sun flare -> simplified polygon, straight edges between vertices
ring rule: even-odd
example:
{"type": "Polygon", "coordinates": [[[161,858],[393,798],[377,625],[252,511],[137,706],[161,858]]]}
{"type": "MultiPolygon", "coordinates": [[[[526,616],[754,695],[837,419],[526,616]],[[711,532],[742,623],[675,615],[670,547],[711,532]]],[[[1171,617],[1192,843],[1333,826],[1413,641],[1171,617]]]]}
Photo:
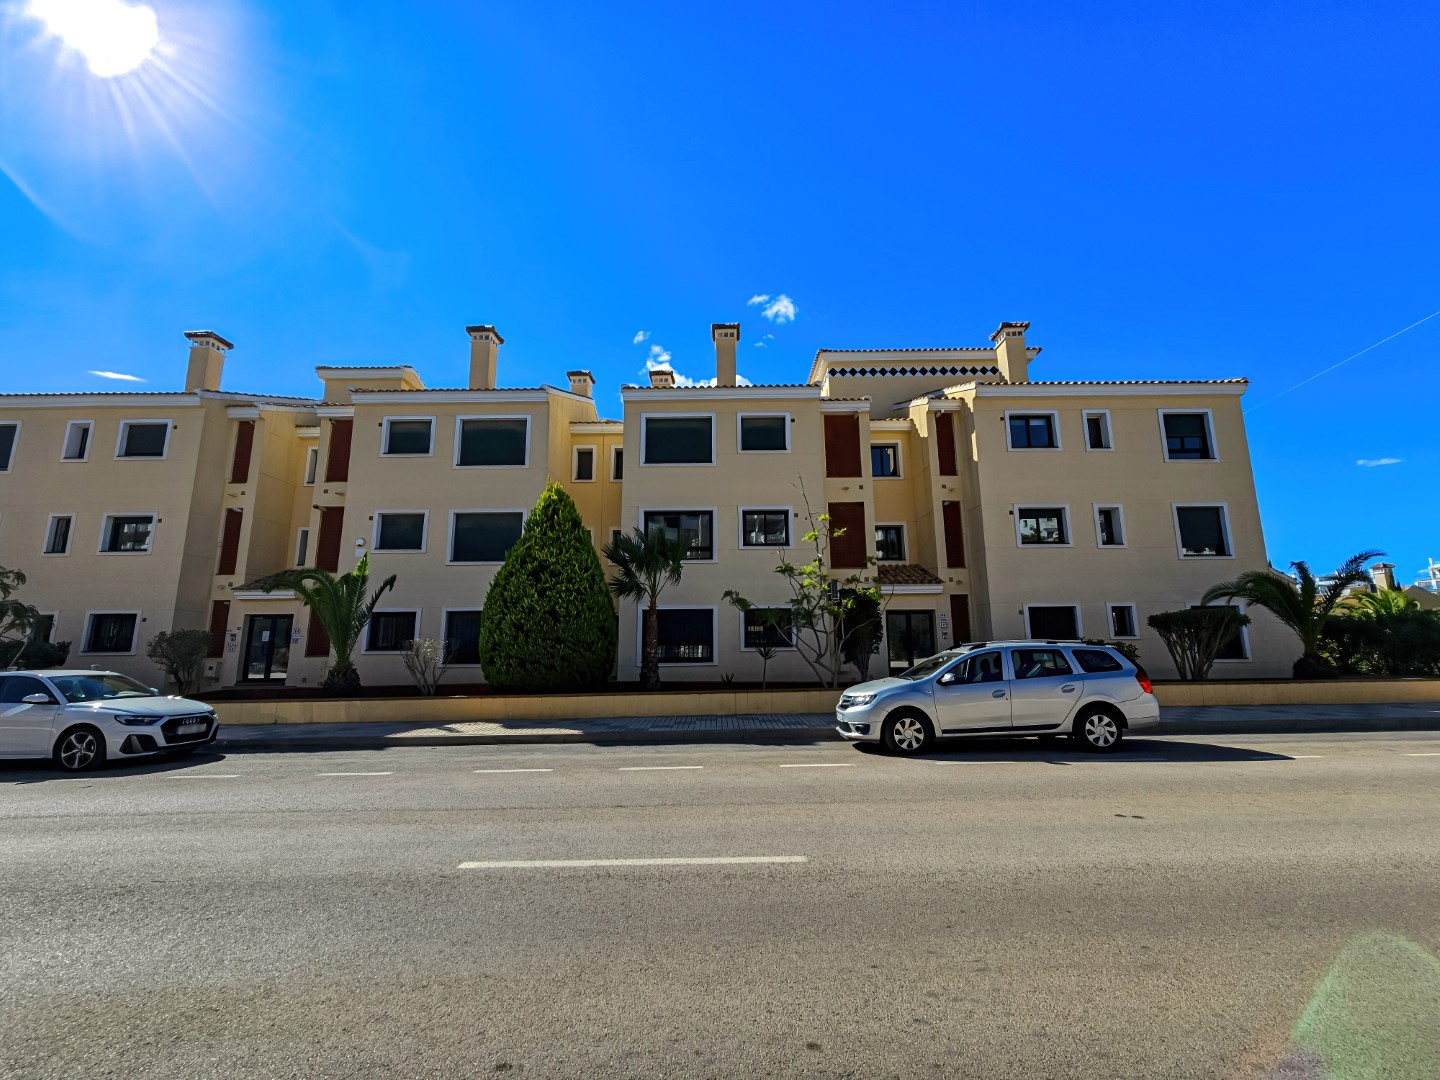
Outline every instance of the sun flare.
{"type": "Polygon", "coordinates": [[[91,73],[98,77],[109,78],[125,74],[137,68],[151,56],[160,40],[157,16],[153,8],[144,5],[132,6],[120,0],[29,0],[26,12],[44,23],[48,31],[83,56],[91,73]]]}

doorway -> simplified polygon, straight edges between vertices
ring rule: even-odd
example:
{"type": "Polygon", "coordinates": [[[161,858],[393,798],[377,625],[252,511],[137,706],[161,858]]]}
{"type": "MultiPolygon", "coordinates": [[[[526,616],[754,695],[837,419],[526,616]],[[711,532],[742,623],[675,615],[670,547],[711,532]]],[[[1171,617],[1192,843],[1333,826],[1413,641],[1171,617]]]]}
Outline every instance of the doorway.
{"type": "Polygon", "coordinates": [[[912,667],[919,661],[936,654],[934,611],[888,611],[886,615],[886,634],[890,674],[895,675],[912,667]]]}
{"type": "Polygon", "coordinates": [[[238,681],[248,683],[284,683],[287,675],[291,644],[292,616],[252,615],[247,620],[238,681]]]}

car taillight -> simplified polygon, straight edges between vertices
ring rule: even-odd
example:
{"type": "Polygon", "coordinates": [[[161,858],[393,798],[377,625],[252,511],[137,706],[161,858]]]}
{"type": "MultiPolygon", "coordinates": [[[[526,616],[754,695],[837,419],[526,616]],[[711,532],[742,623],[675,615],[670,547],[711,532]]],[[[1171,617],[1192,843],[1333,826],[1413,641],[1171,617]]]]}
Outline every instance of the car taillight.
{"type": "Polygon", "coordinates": [[[1143,668],[1137,666],[1136,671],[1136,678],[1143,692],[1148,694],[1153,693],[1153,685],[1151,679],[1143,668]]]}

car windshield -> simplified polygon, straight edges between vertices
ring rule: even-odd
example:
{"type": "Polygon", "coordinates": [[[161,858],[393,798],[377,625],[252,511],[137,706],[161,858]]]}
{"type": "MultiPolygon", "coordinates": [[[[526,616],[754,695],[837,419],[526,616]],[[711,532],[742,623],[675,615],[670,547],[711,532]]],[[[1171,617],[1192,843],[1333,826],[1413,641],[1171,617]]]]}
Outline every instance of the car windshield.
{"type": "Polygon", "coordinates": [[[957,657],[955,653],[945,653],[930,657],[920,662],[913,667],[901,673],[898,677],[912,681],[924,678],[936,673],[955,661],[957,657]]]}
{"type": "Polygon", "coordinates": [[[51,677],[51,681],[68,702],[78,703],[102,700],[155,696],[151,689],[136,681],[121,674],[95,674],[60,676],[51,677]]]}

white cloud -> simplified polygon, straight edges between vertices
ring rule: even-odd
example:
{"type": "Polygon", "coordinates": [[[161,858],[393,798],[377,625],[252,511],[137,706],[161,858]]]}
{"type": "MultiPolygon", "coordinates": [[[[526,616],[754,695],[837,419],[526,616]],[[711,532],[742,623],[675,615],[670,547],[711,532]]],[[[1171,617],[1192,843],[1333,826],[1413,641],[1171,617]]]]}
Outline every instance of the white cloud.
{"type": "Polygon", "coordinates": [[[766,347],[765,341],[761,340],[753,343],[754,347],[762,348],[766,347]]]}
{"type": "Polygon", "coordinates": [[[774,297],[772,301],[762,310],[761,314],[773,323],[780,325],[795,320],[797,309],[795,303],[786,295],[782,293],[774,297]]]}
{"type": "MultiPolygon", "coordinates": [[[[716,378],[696,380],[677,373],[675,377],[676,385],[682,387],[702,387],[715,386],[717,382],[716,378]]],[[[737,374],[736,384],[742,386],[754,385],[746,377],[737,374]]]]}
{"type": "Polygon", "coordinates": [[[754,294],[747,302],[748,307],[765,303],[770,300],[769,294],[754,294]]]}
{"type": "Polygon", "coordinates": [[[645,341],[650,337],[650,332],[646,330],[640,330],[635,335],[633,339],[633,344],[640,344],[645,341]]]}
{"type": "Polygon", "coordinates": [[[763,335],[765,339],[773,339],[774,335],[770,333],[765,333],[767,334],[763,335]]]}
{"type": "Polygon", "coordinates": [[[1386,466],[1401,463],[1402,459],[1388,458],[1368,459],[1359,459],[1355,462],[1358,466],[1369,467],[1386,466]]]}
{"type": "Polygon", "coordinates": [[[653,370],[670,367],[671,353],[662,346],[655,344],[650,347],[647,363],[647,370],[653,370]]]}
{"type": "Polygon", "coordinates": [[[132,382],[146,382],[144,378],[122,373],[99,370],[91,370],[87,374],[107,379],[132,382]]]}

